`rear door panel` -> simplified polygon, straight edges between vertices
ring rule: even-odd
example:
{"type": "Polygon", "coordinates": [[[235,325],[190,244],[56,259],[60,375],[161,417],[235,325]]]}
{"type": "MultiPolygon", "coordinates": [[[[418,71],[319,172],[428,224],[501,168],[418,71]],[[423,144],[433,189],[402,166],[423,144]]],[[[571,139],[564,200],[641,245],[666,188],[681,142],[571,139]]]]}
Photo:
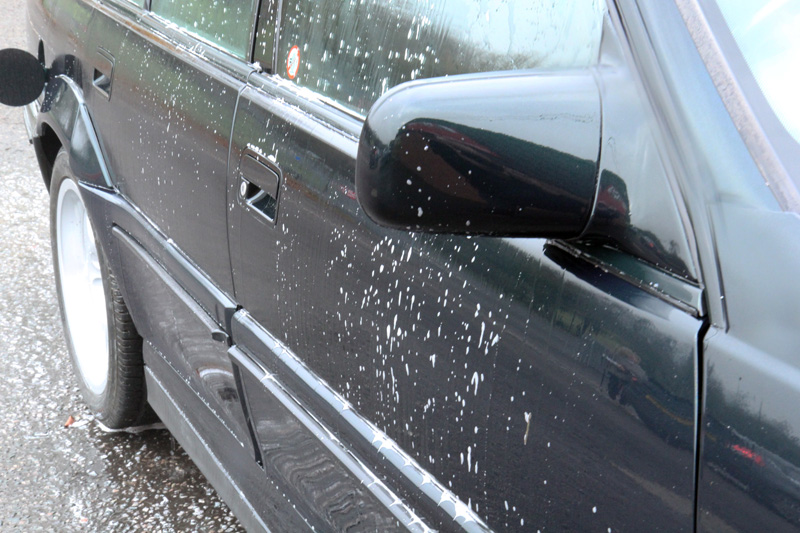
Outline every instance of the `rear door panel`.
{"type": "Polygon", "coordinates": [[[127,254],[128,292],[145,337],[228,427],[244,447],[251,445],[237,393],[236,383],[225,344],[211,340],[212,331],[222,328],[220,309],[208,307],[209,298],[197,292],[206,283],[225,298],[233,294],[228,243],[226,194],[228,149],[237,96],[250,69],[244,62],[234,60],[145,13],[134,14],[113,5],[99,6],[91,22],[85,64],[91,69],[101,69],[107,63],[94,58],[113,59],[113,76],[107,85],[109,98],[88,83],[86,89],[88,102],[114,182],[120,194],[145,216],[135,220],[115,221],[129,235],[138,235],[140,222],[157,231],[164,249],[146,249],[153,242],[140,242],[139,256],[127,254]],[[181,277],[180,272],[145,267],[149,254],[157,257],[168,252],[180,257],[196,280],[181,277]],[[176,279],[190,282],[182,287],[176,279]]]}

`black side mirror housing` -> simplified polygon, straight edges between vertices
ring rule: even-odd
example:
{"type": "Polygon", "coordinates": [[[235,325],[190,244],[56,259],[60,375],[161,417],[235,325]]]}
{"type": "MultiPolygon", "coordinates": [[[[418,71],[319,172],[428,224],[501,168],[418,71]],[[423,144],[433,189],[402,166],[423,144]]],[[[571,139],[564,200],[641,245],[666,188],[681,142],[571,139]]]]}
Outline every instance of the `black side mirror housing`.
{"type": "Polygon", "coordinates": [[[579,237],[589,220],[596,194],[601,134],[601,108],[599,92],[592,70],[460,76],[427,80],[401,85],[380,98],[369,112],[360,140],[356,170],[356,188],[360,205],[371,219],[384,226],[421,232],[566,238],[579,237]]]}
{"type": "Polygon", "coordinates": [[[47,73],[44,67],[36,57],[23,50],[9,48],[0,50],[0,72],[2,76],[0,80],[0,103],[10,106],[24,106],[35,100],[43,91],[47,78],[47,73]]]}

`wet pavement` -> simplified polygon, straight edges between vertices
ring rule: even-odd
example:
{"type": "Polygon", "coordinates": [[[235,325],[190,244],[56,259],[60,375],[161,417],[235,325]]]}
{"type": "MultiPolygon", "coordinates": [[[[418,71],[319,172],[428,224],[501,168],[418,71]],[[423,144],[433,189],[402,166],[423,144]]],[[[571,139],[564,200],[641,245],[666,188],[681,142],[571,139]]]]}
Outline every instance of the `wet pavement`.
{"type": "MultiPolygon", "coordinates": [[[[0,531],[241,531],[241,527],[196,467],[166,430],[150,430],[138,434],[104,433],[83,404],[64,343],[53,280],[49,234],[49,199],[38,169],[32,147],[27,142],[21,110],[0,106],[0,359],[3,371],[0,377],[0,531]],[[76,421],[64,428],[70,416],[76,421]]],[[[0,49],[25,46],[25,3],[20,0],[0,0],[0,49]]]]}

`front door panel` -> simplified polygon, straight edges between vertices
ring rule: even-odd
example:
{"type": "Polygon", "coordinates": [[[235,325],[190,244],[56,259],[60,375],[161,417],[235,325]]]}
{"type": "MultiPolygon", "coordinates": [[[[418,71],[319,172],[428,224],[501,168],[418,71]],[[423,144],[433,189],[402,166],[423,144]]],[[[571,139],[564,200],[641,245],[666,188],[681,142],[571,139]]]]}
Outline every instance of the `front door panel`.
{"type": "MultiPolygon", "coordinates": [[[[346,400],[491,527],[646,529],[655,522],[670,530],[692,530],[693,514],[696,347],[701,321],[591,263],[569,246],[535,239],[474,238],[421,235],[381,228],[366,218],[357,205],[353,186],[355,138],[286,102],[291,96],[265,79],[260,89],[247,89],[237,118],[233,153],[255,148],[282,173],[275,226],[265,225],[233,198],[238,178],[231,175],[232,232],[240,244],[234,250],[236,296],[248,312],[346,400]]],[[[338,420],[328,421],[343,438],[353,434],[338,420]]]]}

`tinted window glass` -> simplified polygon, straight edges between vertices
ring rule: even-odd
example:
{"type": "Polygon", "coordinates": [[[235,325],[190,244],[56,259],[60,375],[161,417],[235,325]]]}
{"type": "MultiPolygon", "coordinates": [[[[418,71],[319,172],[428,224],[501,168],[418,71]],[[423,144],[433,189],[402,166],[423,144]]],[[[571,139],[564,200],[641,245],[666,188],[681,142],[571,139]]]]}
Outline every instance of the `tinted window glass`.
{"type": "Polygon", "coordinates": [[[243,59],[247,58],[253,19],[257,0],[191,0],[187,1],[175,0],[152,0],[151,7],[152,12],[171,21],[184,28],[193,34],[202,38],[243,59]]]}
{"type": "Polygon", "coordinates": [[[597,60],[605,6],[603,0],[580,0],[572,2],[554,2],[550,0],[395,0],[353,0],[338,2],[320,2],[316,0],[286,0],[283,4],[276,71],[300,85],[314,90],[364,115],[375,99],[391,87],[408,80],[465,73],[550,67],[575,67],[593,64],[597,60]]]}

